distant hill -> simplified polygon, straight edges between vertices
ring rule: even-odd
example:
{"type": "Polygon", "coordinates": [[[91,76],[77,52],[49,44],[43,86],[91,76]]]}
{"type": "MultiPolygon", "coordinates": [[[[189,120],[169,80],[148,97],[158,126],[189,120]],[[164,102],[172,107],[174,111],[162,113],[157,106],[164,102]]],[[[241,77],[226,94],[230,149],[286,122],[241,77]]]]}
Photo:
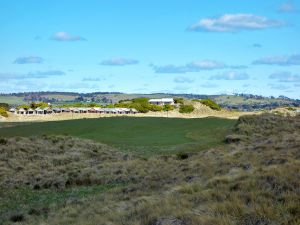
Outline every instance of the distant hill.
{"type": "Polygon", "coordinates": [[[0,94],[0,103],[7,103],[13,106],[38,101],[50,102],[55,105],[59,105],[67,103],[80,102],[93,102],[105,104],[116,103],[121,100],[131,99],[140,97],[153,98],[171,97],[175,98],[198,99],[207,99],[209,98],[215,101],[224,108],[245,111],[249,111],[267,109],[272,109],[278,107],[289,107],[300,106],[300,100],[291,99],[285,96],[273,97],[266,97],[257,95],[247,94],[223,95],[209,95],[187,94],[154,93],[152,94],[131,94],[116,92],[99,92],[87,93],[65,92],[24,92],[22,93],[0,94]]]}

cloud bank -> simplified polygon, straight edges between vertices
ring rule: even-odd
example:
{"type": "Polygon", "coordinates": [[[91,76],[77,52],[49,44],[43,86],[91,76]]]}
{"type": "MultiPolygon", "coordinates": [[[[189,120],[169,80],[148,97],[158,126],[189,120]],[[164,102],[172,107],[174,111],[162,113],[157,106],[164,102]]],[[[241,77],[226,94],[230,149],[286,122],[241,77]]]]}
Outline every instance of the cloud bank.
{"type": "Polygon", "coordinates": [[[279,7],[279,12],[281,12],[288,13],[297,11],[295,6],[293,2],[294,1],[288,1],[284,3],[279,7]]]}
{"type": "Polygon", "coordinates": [[[269,76],[270,79],[276,79],[280,82],[300,82],[300,76],[296,74],[292,74],[292,73],[285,71],[281,71],[283,72],[278,72],[274,73],[269,76]]]}
{"type": "Polygon", "coordinates": [[[238,32],[248,30],[261,30],[271,28],[276,28],[285,26],[285,23],[281,21],[267,18],[265,17],[252,14],[226,14],[219,17],[209,18],[203,18],[197,23],[189,27],[188,30],[192,31],[196,31],[203,32],[203,31],[210,32],[238,32]]]}
{"type": "Polygon", "coordinates": [[[285,66],[300,65],[300,54],[292,54],[294,55],[278,56],[271,56],[258,59],[252,62],[252,64],[257,65],[274,65],[285,66]]]}
{"type": "Polygon", "coordinates": [[[57,41],[82,41],[86,40],[86,39],[80,36],[74,35],[69,34],[65,32],[58,32],[54,34],[51,38],[52,40],[57,41]]]}
{"type": "Polygon", "coordinates": [[[34,56],[29,56],[25,57],[17,57],[19,58],[15,59],[14,64],[39,64],[43,63],[44,59],[42,57],[34,56]]]}
{"type": "Polygon", "coordinates": [[[251,77],[246,73],[244,72],[234,71],[226,71],[228,72],[221,73],[210,77],[210,80],[247,80],[251,77]]]}
{"type": "Polygon", "coordinates": [[[45,71],[40,71],[30,72],[26,74],[10,73],[0,73],[0,79],[3,80],[20,80],[34,78],[45,78],[53,76],[61,76],[65,75],[65,72],[58,70],[49,70],[45,71]]]}
{"type": "Polygon", "coordinates": [[[176,77],[174,80],[174,82],[179,83],[193,83],[194,81],[194,79],[193,78],[185,77],[179,76],[181,77],[176,77]]]}
{"type": "Polygon", "coordinates": [[[120,57],[121,58],[115,58],[104,60],[101,62],[100,61],[100,65],[113,66],[120,66],[131,65],[138,64],[139,62],[138,60],[132,59],[128,59],[120,57]]]}
{"type": "Polygon", "coordinates": [[[179,73],[198,72],[204,70],[209,70],[222,69],[226,68],[226,65],[224,63],[212,60],[203,60],[201,61],[196,61],[189,63],[186,64],[182,66],[170,65],[161,66],[151,65],[155,72],[156,73],[179,73]]]}
{"type": "Polygon", "coordinates": [[[65,72],[58,70],[50,70],[46,71],[41,71],[29,72],[27,75],[27,77],[32,78],[44,78],[52,76],[61,76],[65,75],[65,72]]]}

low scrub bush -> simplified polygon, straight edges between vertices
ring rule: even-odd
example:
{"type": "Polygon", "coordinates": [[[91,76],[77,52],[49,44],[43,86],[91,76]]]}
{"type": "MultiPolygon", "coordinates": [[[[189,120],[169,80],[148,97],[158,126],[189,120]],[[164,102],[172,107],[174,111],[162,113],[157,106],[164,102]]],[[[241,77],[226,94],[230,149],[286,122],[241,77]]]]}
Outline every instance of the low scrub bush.
{"type": "Polygon", "coordinates": [[[0,115],[4,117],[8,117],[8,114],[5,108],[1,107],[0,108],[0,115]]]}
{"type": "Polygon", "coordinates": [[[184,99],[182,98],[175,98],[174,101],[176,104],[184,104],[184,99]]]}
{"type": "Polygon", "coordinates": [[[37,102],[33,102],[30,104],[30,108],[35,109],[39,107],[42,108],[50,107],[49,106],[47,103],[43,102],[35,103],[37,102]]]}
{"type": "Polygon", "coordinates": [[[148,98],[135,98],[137,99],[123,101],[119,101],[119,103],[115,104],[114,107],[135,108],[133,109],[135,109],[142,113],[146,113],[150,111],[154,112],[165,111],[169,111],[174,109],[174,107],[170,105],[161,106],[157,105],[150,104],[148,98]]]}
{"type": "Polygon", "coordinates": [[[163,107],[158,105],[150,105],[149,110],[154,112],[158,112],[163,110],[163,107]]]}
{"type": "Polygon", "coordinates": [[[192,105],[181,105],[179,109],[179,112],[182,113],[190,113],[194,111],[194,106],[192,105]]]}
{"type": "Polygon", "coordinates": [[[287,110],[292,111],[296,111],[296,108],[292,107],[287,107],[287,110]]]}
{"type": "Polygon", "coordinates": [[[16,108],[18,109],[22,109],[20,108],[26,109],[26,110],[30,108],[30,106],[28,105],[21,105],[16,108]]]}
{"type": "Polygon", "coordinates": [[[221,107],[216,103],[212,100],[210,99],[203,99],[205,100],[200,100],[200,104],[201,103],[209,107],[214,110],[220,111],[221,109],[221,107]]]}
{"type": "Polygon", "coordinates": [[[174,110],[174,106],[170,105],[164,105],[163,108],[164,111],[169,111],[174,110]]]}
{"type": "Polygon", "coordinates": [[[0,138],[0,145],[6,145],[7,143],[7,139],[3,138],[0,138]]]}
{"type": "Polygon", "coordinates": [[[181,160],[187,159],[189,157],[187,153],[181,152],[180,152],[176,154],[177,158],[181,160]]]}
{"type": "Polygon", "coordinates": [[[8,111],[10,107],[9,108],[9,104],[5,103],[0,103],[0,108],[4,108],[7,112],[8,111]]]}

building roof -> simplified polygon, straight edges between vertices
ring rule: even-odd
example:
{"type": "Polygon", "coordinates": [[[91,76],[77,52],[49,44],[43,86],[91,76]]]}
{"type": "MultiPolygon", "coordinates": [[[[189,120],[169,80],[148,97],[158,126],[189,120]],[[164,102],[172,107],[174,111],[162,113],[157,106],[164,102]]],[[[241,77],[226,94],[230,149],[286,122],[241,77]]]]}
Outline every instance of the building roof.
{"type": "Polygon", "coordinates": [[[159,99],[150,99],[149,102],[174,102],[174,99],[172,98],[163,98],[159,99]]]}
{"type": "Polygon", "coordinates": [[[39,107],[34,110],[36,111],[43,111],[45,110],[39,107]]]}

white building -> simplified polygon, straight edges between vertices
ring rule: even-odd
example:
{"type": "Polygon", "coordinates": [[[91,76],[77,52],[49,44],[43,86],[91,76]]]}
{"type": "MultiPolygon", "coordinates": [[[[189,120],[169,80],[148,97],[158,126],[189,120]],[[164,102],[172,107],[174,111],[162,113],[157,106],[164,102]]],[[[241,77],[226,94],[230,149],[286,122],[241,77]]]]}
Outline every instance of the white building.
{"type": "Polygon", "coordinates": [[[26,110],[24,108],[20,108],[17,113],[23,115],[25,115],[26,114],[26,110]]]}
{"type": "Polygon", "coordinates": [[[17,109],[15,108],[11,108],[10,107],[9,112],[16,114],[17,113],[17,109]]]}
{"type": "Polygon", "coordinates": [[[159,99],[150,99],[149,102],[151,104],[164,106],[162,105],[174,105],[175,103],[173,98],[163,98],[159,99]]]}

